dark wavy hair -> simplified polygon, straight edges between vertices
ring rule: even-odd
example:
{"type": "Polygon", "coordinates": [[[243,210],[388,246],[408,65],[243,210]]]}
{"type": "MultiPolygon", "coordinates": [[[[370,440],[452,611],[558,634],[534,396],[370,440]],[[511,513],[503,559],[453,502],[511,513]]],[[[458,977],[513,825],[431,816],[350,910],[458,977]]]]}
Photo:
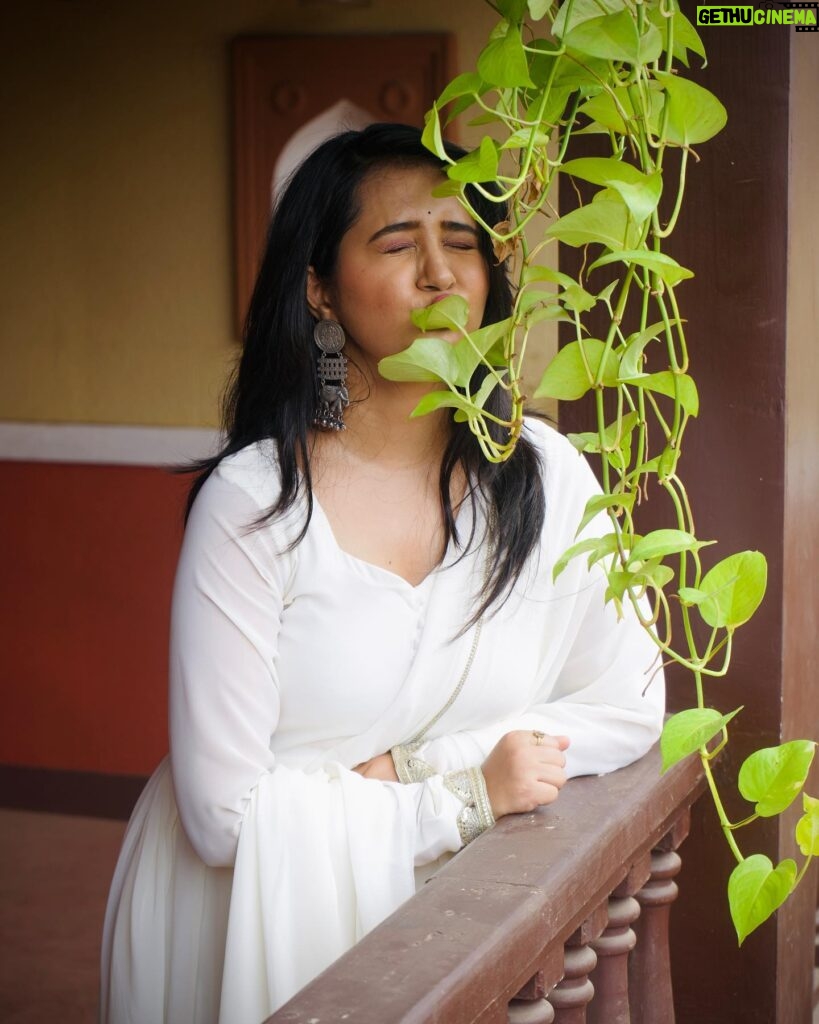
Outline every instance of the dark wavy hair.
{"type": "MultiPolygon", "coordinates": [[[[304,494],[307,512],[296,544],[305,536],[313,511],[309,440],[317,399],[317,379],[312,334],[314,322],[306,302],[308,267],[313,266],[319,279],[330,280],[334,271],[341,239],[359,216],[359,189],[365,178],[376,170],[398,166],[443,166],[442,162],[422,145],[420,130],[405,125],[373,124],[361,131],[348,131],[324,141],[296,170],[276,204],[261,265],[246,318],[242,356],[226,391],[223,405],[224,447],[215,455],[190,467],[198,473],[188,495],[187,514],[207,478],[224,458],[261,439],[276,439],[282,484],[278,500],[260,517],[260,524],[287,511],[304,494]]],[[[470,623],[507,596],[536,545],[544,521],[544,498],[537,453],[525,436],[520,437],[512,457],[500,465],[486,461],[466,423],[453,422],[439,471],[440,498],[447,544],[452,540],[465,552],[475,540],[474,526],[470,538],[458,538],[450,494],[450,481],[455,468],[461,466],[471,484],[468,495],[474,508],[480,497],[488,503],[490,556],[487,576],[470,623]]],[[[512,293],[504,265],[496,262],[488,234],[480,230],[480,250],[488,268],[489,286],[483,324],[494,323],[511,315],[512,293]]],[[[506,208],[470,188],[469,200],[485,223],[493,224],[506,219],[506,208]]],[[[510,416],[509,399],[502,389],[495,389],[485,409],[503,420],[510,416]]],[[[447,153],[456,160],[465,150],[445,142],[447,153]]],[[[487,369],[479,367],[472,387],[477,388],[487,369]]]]}

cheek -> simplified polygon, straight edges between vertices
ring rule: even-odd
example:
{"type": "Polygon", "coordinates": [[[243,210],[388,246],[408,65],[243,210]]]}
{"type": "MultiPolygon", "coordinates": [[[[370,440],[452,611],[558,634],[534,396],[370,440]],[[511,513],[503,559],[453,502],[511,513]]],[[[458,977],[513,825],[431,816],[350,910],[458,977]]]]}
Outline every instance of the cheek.
{"type": "Polygon", "coordinates": [[[338,307],[343,308],[356,315],[369,315],[375,310],[388,309],[394,300],[393,296],[397,290],[394,276],[379,274],[371,265],[361,264],[348,266],[344,273],[337,278],[335,292],[338,307]]]}
{"type": "Polygon", "coordinates": [[[370,267],[357,272],[348,267],[347,272],[337,280],[336,297],[334,311],[350,337],[358,344],[380,355],[392,354],[393,348],[380,349],[382,345],[389,344],[389,340],[409,326],[409,303],[397,285],[393,275],[376,275],[370,267]]]}
{"type": "Polygon", "coordinates": [[[487,269],[483,267],[476,270],[470,289],[470,326],[477,328],[481,323],[489,292],[489,277],[487,269]]]}

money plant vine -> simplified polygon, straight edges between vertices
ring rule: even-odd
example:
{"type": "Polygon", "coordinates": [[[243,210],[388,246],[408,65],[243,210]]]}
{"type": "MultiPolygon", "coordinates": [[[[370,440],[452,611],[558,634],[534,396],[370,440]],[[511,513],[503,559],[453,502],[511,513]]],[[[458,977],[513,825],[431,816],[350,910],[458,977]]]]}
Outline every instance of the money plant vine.
{"type": "Polygon", "coordinates": [[[508,204],[508,216],[483,226],[492,237],[497,259],[506,260],[517,289],[510,318],[468,333],[466,301],[454,295],[413,315],[420,332],[454,328],[461,336],[455,345],[432,333],[420,337],[406,350],[381,362],[381,373],[390,379],[438,382],[412,413],[419,416],[447,406],[468,425],[487,459],[500,462],[511,455],[523,423],[522,371],[531,330],[543,320],[566,322],[572,335],[545,369],[534,396],[567,401],[593,393],[596,415],[594,430],[568,436],[577,449],[600,458],[603,493],[589,501],[577,530],[593,529],[560,557],[554,568],[555,579],[574,557],[604,565],[608,583],[606,598],[620,610],[628,603],[659,648],[658,663],[677,663],[692,673],[697,705],[668,718],[661,737],[663,771],[695,752],[700,757],[723,833],[736,861],[728,883],[729,907],[740,943],[786,900],[819,850],[819,802],[802,791],[817,744],[801,739],[753,752],[742,764],[737,781],[740,794],[754,806],[741,821],[730,820],[714,777],[713,762],[727,742],[729,721],[742,709],[721,713],[706,702],[705,683],[727,674],[735,629],[749,620],[764,596],[767,569],[762,553],[742,550],[704,568],[701,551],[715,541],[699,540],[679,465],[686,425],[698,412],[698,390],[689,370],[689,351],[677,293],[693,274],[663,250],[680,214],[689,162],[698,158],[694,148],[722,130],[727,113],[714,95],[679,72],[692,55],[706,57],[701,38],[673,0],[493,0],[499,19],[474,69],[449,83],[427,116],[423,142],[446,164],[447,179],[436,194],[455,195],[476,220],[465,187],[508,204]],[[800,868],[790,857],[775,866],[765,854],[742,852],[739,831],[752,821],[781,814],[802,792],[804,810],[794,836],[804,858],[800,868]],[[633,515],[650,482],[669,495],[672,525],[643,535],[637,532],[633,515]],[[466,111],[488,131],[476,148],[454,162],[441,142],[450,123],[466,111]],[[582,268],[576,278],[557,269],[557,242],[583,250],[582,268]],[[565,214],[557,210],[556,191],[559,179],[592,197],[565,214]],[[511,417],[503,421],[486,410],[487,398],[498,387],[511,398],[511,417]],[[598,156],[573,156],[579,134],[598,141],[598,156]],[[584,322],[593,308],[606,325],[596,338],[584,322]],[[683,626],[672,637],[672,605],[683,626]]]}

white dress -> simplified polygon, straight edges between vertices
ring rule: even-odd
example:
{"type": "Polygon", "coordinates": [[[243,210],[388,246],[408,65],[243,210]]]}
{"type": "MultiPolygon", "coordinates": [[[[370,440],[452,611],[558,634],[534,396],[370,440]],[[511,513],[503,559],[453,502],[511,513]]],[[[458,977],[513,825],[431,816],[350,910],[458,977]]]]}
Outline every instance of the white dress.
{"type": "MultiPolygon", "coordinates": [[[[170,667],[170,753],[145,788],[129,825],[109,899],[103,939],[101,1021],[113,1024],[258,1024],[415,891],[415,872],[460,848],[456,819],[462,804],[437,775],[419,784],[381,783],[350,771],[356,765],[412,737],[446,702],[464,669],[475,636],[471,630],[456,640],[484,575],[484,553],[480,546],[462,558],[452,546],[441,565],[418,586],[342,552],[318,503],[304,540],[287,551],[304,515],[303,506],[256,530],[247,527],[274,501],[279,487],[274,444],[264,441],[223,461],[198,495],[184,537],[173,598],[170,667]]],[[[432,730],[420,755],[440,773],[481,764],[500,737],[514,728],[569,735],[568,774],[601,773],[626,765],[646,752],[660,732],[664,697],[661,673],[643,693],[656,667],[656,649],[630,614],[618,623],[613,606],[604,604],[602,575],[576,558],[554,584],[550,572],[555,560],[572,542],[586,502],[598,489],[588,465],[562,437],[537,421],[528,421],[528,433],[542,454],[547,516],[539,552],[500,611],[486,618],[464,689],[432,730]]],[[[457,524],[468,537],[471,513],[466,505],[457,524]]],[[[585,534],[608,532],[598,521],[585,534]]]]}

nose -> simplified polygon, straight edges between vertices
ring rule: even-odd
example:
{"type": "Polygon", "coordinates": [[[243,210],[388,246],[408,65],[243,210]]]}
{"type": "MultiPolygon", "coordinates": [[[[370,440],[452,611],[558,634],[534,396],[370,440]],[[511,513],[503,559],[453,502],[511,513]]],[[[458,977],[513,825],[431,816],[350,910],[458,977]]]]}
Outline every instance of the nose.
{"type": "Polygon", "coordinates": [[[454,286],[456,279],[454,272],[444,251],[437,247],[433,247],[419,253],[417,281],[417,285],[421,290],[435,292],[448,290],[454,286]]]}

